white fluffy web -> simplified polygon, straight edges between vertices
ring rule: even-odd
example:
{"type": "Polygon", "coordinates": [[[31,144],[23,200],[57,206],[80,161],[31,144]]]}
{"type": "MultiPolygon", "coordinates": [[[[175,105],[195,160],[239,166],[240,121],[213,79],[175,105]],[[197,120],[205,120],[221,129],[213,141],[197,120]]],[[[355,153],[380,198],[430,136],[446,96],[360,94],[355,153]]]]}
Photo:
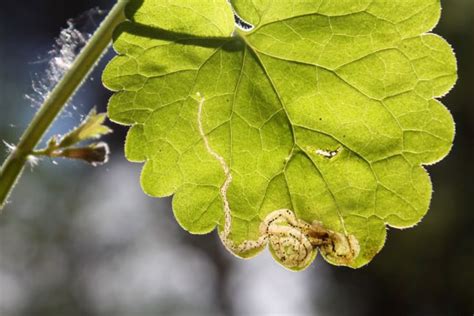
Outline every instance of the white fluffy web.
{"type": "MultiPolygon", "coordinates": [[[[25,97],[33,108],[37,108],[43,104],[52,90],[70,68],[77,56],[88,41],[105,13],[106,12],[96,7],[85,12],[78,17],[67,21],[67,27],[61,30],[52,47],[44,56],[38,57],[37,61],[30,63],[36,65],[40,65],[40,70],[32,74],[31,92],[26,94],[25,97]]],[[[62,114],[62,116],[73,117],[73,112],[68,107],[62,114]]],[[[78,108],[73,104],[71,108],[75,111],[78,108]]]]}

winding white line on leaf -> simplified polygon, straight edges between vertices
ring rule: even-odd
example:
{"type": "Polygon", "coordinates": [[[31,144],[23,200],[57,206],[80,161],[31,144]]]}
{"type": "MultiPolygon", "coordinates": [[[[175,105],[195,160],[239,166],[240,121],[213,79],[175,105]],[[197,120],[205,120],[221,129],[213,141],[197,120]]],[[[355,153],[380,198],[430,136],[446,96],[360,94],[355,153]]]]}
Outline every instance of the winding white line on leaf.
{"type": "Polygon", "coordinates": [[[228,190],[233,180],[231,169],[223,157],[216,152],[211,146],[208,138],[204,130],[202,119],[205,99],[201,94],[197,92],[198,102],[197,120],[199,132],[208,153],[218,161],[225,175],[225,180],[219,190],[223,203],[224,219],[224,230],[219,235],[224,245],[231,253],[241,256],[252,256],[251,251],[257,250],[269,244],[274,256],[278,259],[283,266],[292,269],[301,269],[307,267],[315,255],[315,250],[318,246],[320,250],[327,258],[342,263],[349,263],[359,254],[359,244],[353,235],[349,236],[327,230],[318,222],[309,223],[297,218],[294,212],[288,209],[280,209],[269,213],[261,223],[259,228],[260,236],[257,240],[245,240],[238,244],[229,238],[232,227],[232,217],[230,205],[227,195],[228,190]]]}

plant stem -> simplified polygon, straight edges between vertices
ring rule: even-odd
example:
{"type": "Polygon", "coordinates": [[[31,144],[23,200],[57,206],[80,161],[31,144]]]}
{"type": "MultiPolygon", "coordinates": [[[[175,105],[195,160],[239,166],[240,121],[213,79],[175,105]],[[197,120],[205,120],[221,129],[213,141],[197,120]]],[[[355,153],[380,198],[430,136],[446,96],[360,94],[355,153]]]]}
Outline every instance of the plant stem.
{"type": "Polygon", "coordinates": [[[57,116],[77,90],[104,53],[110,44],[115,27],[125,20],[124,9],[129,0],[119,0],[117,2],[73,63],[70,69],[66,72],[61,80],[50,93],[21,137],[19,143],[11,152],[5,161],[0,171],[0,210],[2,209],[12,189],[15,185],[27,161],[28,157],[37,145],[51,125],[57,116]]]}

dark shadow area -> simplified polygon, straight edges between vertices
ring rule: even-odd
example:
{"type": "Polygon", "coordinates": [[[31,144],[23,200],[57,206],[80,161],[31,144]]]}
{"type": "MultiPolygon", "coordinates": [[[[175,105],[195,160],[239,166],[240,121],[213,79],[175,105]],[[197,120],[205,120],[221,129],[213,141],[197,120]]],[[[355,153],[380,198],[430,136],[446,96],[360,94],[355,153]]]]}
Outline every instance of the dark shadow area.
{"type": "Polygon", "coordinates": [[[134,35],[146,38],[150,38],[160,40],[164,40],[184,45],[188,45],[212,48],[221,48],[228,51],[240,51],[245,47],[243,41],[238,37],[224,37],[204,38],[190,34],[175,32],[133,22],[123,22],[116,30],[114,37],[116,38],[125,32],[134,35]]]}

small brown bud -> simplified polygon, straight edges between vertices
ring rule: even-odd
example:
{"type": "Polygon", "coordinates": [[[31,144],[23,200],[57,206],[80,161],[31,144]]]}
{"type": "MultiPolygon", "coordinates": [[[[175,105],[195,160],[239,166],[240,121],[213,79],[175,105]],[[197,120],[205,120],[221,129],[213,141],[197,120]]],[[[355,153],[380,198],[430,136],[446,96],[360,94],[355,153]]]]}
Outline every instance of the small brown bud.
{"type": "Polygon", "coordinates": [[[109,153],[109,148],[107,144],[103,142],[95,143],[85,147],[71,148],[67,148],[59,152],[54,156],[65,158],[82,160],[95,166],[102,165],[108,161],[109,153]]]}

